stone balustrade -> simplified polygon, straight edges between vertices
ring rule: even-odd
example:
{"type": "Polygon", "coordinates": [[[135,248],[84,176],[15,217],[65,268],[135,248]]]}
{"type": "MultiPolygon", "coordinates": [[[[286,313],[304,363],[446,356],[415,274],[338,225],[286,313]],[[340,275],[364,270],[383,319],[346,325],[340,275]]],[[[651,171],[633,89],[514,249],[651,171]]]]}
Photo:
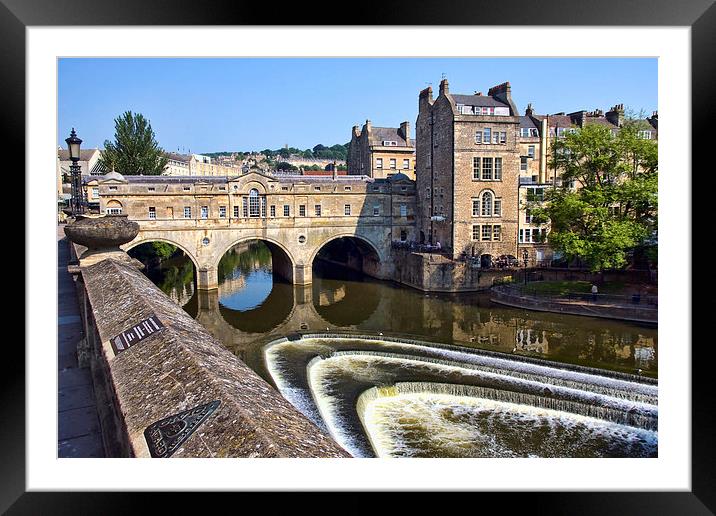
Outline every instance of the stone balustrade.
{"type": "Polygon", "coordinates": [[[297,410],[266,382],[215,339],[129,262],[108,258],[79,268],[81,305],[97,394],[106,409],[100,415],[106,448],[115,456],[158,457],[351,457],[346,452],[297,410]]]}

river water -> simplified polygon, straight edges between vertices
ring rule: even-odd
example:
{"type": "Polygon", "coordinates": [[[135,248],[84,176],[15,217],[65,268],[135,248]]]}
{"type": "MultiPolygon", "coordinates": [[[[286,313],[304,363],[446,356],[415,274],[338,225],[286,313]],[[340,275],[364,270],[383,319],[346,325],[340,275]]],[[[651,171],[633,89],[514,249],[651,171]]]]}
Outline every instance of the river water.
{"type": "Polygon", "coordinates": [[[355,456],[408,457],[649,457],[657,454],[657,328],[612,320],[520,310],[492,303],[486,293],[428,294],[397,284],[376,280],[325,262],[316,262],[313,285],[298,288],[273,277],[270,250],[261,243],[244,244],[226,254],[219,265],[219,292],[194,292],[192,265],[185,257],[172,258],[147,275],[224,344],[355,456]]]}

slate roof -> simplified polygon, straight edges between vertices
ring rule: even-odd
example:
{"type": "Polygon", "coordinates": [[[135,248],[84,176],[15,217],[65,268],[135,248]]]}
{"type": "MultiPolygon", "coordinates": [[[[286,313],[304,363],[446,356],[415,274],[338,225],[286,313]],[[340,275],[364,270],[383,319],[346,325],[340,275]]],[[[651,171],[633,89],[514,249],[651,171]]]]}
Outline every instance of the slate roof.
{"type": "Polygon", "coordinates": [[[488,107],[509,107],[509,105],[490,96],[484,95],[474,95],[450,94],[457,104],[461,104],[473,106],[488,107]]]}
{"type": "Polygon", "coordinates": [[[371,127],[371,135],[370,142],[374,144],[382,144],[383,141],[396,141],[398,147],[408,147],[406,140],[399,134],[399,128],[371,127]]]}
{"type": "Polygon", "coordinates": [[[519,117],[520,121],[520,128],[538,128],[534,121],[531,117],[527,116],[521,116],[519,117]]]}

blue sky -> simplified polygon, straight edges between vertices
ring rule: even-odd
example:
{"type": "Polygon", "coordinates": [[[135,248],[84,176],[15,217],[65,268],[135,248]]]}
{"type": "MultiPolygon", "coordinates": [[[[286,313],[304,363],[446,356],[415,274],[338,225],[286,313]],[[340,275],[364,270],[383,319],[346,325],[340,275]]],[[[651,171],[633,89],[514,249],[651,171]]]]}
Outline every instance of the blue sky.
{"type": "Polygon", "coordinates": [[[114,138],[114,118],[127,110],[143,113],[150,121],[160,145],[168,151],[203,152],[274,149],[287,145],[304,149],[321,144],[330,145],[349,142],[351,127],[370,119],[375,126],[397,126],[406,119],[414,129],[419,91],[431,83],[436,94],[443,73],[449,79],[451,93],[470,94],[509,80],[513,97],[521,114],[530,101],[538,114],[598,109],[607,110],[616,103],[648,114],[657,109],[657,59],[631,58],[324,58],[234,58],[228,59],[62,58],[58,66],[58,145],[66,146],[64,141],[73,126],[84,141],[83,148],[102,147],[104,140],[114,138]]]}

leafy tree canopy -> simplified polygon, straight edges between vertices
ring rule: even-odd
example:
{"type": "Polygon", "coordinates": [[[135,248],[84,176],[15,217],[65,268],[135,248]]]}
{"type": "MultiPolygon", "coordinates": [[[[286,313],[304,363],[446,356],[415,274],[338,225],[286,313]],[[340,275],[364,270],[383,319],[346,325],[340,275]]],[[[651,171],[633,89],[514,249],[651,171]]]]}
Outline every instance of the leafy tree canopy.
{"type": "Polygon", "coordinates": [[[104,144],[105,149],[100,160],[107,170],[113,169],[122,174],[129,175],[158,175],[162,173],[168,161],[167,157],[156,141],[154,132],[149,121],[141,113],[133,114],[130,110],[115,119],[115,141],[111,143],[108,139],[104,144]]]}
{"type": "Polygon", "coordinates": [[[561,251],[568,260],[579,259],[595,271],[626,266],[632,253],[643,253],[655,261],[656,239],[658,227],[658,154],[656,141],[640,138],[639,131],[650,128],[644,122],[633,119],[627,120],[616,134],[608,127],[590,124],[553,142],[551,167],[561,172],[562,186],[548,189],[545,193],[544,202],[528,197],[527,206],[537,223],[551,223],[548,241],[555,251],[561,251]],[[570,188],[569,184],[576,184],[577,188],[570,188]]]}

